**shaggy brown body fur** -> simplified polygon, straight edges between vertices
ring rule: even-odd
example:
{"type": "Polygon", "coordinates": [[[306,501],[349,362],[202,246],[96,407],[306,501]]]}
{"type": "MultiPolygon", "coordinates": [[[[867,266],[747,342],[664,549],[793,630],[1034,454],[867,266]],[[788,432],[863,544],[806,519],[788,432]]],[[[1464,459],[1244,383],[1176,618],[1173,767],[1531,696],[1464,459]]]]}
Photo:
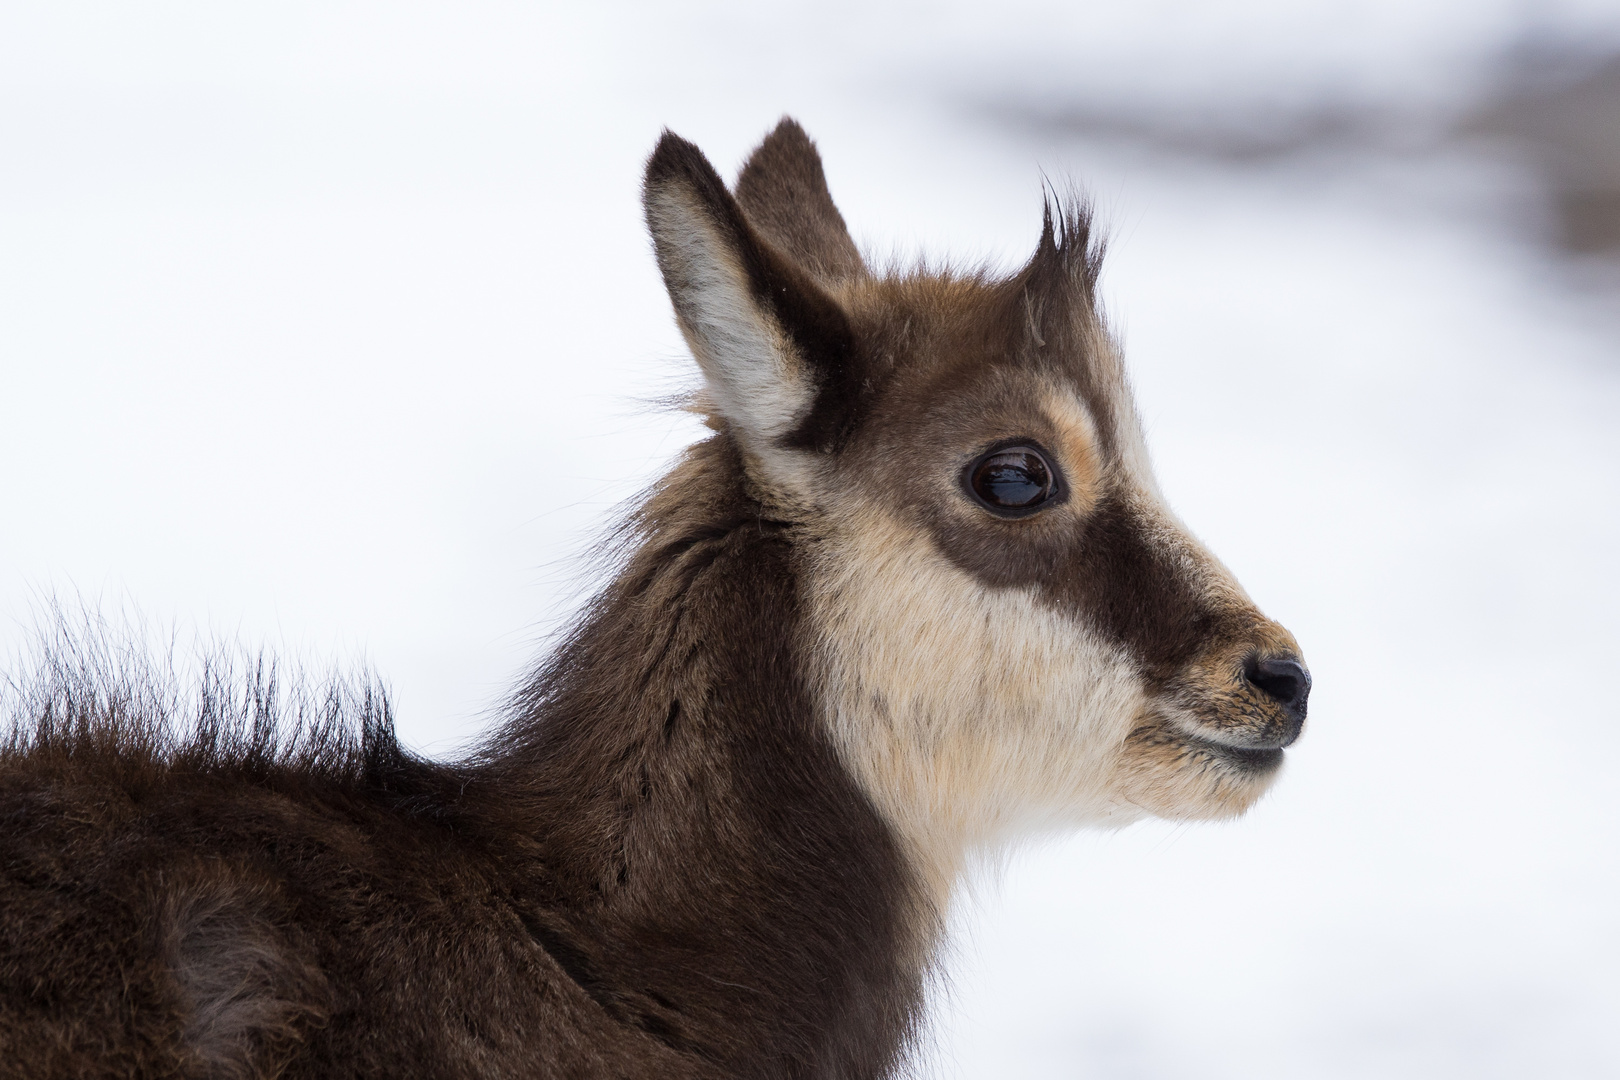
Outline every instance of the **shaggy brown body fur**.
{"type": "Polygon", "coordinates": [[[257,767],[205,753],[175,763],[98,744],[97,729],[72,729],[40,742],[0,771],[0,1076],[552,1077],[880,1076],[914,1020],[919,962],[894,946],[905,937],[907,881],[895,843],[837,759],[814,717],[793,656],[797,603],[791,547],[742,495],[736,454],[716,438],[702,445],[647,509],[645,546],[525,695],[523,709],[480,763],[447,768],[405,758],[379,730],[360,760],[314,772],[295,763],[257,767]]]}
{"type": "Polygon", "coordinates": [[[1121,370],[1091,305],[1096,263],[1081,216],[1051,221],[1031,267],[1008,280],[870,277],[827,192],[814,147],[786,120],[751,159],[732,197],[695,147],[667,134],[647,167],[647,213],[677,315],[705,375],[704,403],[717,434],[691,449],[632,521],[630,556],[566,641],[516,695],[509,719],[473,759],[437,765],[400,752],[380,699],[363,702],[355,729],[327,728],[278,753],[273,730],[159,715],[68,680],[39,692],[0,758],[0,1077],[712,1077],[875,1078],[892,1074],[912,1032],[950,881],[967,853],[1029,828],[1157,813],[1196,818],[1236,813],[1261,793],[1303,720],[1306,676],[1293,644],[1158,504],[1121,370]],[[1042,503],[1003,512],[983,493],[1028,489],[1051,470],[1042,503]],[[984,488],[972,469],[1010,445],[1014,470],[984,488]]]}

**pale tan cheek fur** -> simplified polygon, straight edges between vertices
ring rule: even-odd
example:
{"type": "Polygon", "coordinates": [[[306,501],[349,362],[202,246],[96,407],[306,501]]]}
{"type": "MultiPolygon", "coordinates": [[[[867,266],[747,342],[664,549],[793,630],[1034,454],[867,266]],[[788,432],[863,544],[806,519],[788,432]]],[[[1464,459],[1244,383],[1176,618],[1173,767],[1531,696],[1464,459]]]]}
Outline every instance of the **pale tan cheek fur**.
{"type": "Polygon", "coordinates": [[[1126,658],[1018,590],[990,590],[945,560],[925,536],[878,511],[867,510],[842,521],[811,579],[812,619],[826,663],[823,691],[828,723],[846,763],[897,830],[937,895],[943,898],[967,856],[1020,835],[1085,822],[1128,820],[1140,814],[1114,791],[1119,750],[1145,705],[1139,680],[1126,658]]]}

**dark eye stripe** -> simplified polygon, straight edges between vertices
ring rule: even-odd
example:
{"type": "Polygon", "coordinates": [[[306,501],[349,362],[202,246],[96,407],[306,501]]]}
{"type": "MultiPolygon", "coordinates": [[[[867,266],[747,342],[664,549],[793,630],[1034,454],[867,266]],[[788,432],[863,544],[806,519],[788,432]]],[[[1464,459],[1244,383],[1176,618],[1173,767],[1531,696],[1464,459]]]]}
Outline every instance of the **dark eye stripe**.
{"type": "Polygon", "coordinates": [[[967,489],[981,505],[1000,516],[1020,516],[1031,513],[1054,496],[1057,490],[1056,473],[1040,450],[1028,445],[1016,445],[996,449],[977,459],[969,466],[965,477],[967,489]]]}

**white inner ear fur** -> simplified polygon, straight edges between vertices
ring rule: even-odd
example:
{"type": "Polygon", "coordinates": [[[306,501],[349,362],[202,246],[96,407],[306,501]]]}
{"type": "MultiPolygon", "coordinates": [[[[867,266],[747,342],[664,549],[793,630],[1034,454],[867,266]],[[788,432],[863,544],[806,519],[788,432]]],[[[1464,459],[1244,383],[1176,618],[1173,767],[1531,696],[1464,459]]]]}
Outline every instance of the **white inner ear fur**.
{"type": "Polygon", "coordinates": [[[707,402],[735,429],[745,447],[754,457],[787,469],[793,452],[780,449],[776,442],[796,427],[813,405],[814,385],[796,349],[772,315],[754,301],[743,265],[704,212],[683,191],[668,185],[648,195],[651,227],[663,258],[666,283],[674,302],[680,328],[705,377],[707,402]]]}
{"type": "Polygon", "coordinates": [[[1146,703],[1142,683],[1127,656],[1038,602],[1024,589],[990,589],[949,562],[921,529],[901,523],[883,510],[865,505],[841,515],[809,580],[812,622],[825,663],[822,697],[827,722],[844,761],[897,832],[941,910],[967,859],[1015,839],[1061,826],[1135,820],[1143,811],[1119,798],[1114,781],[1121,746],[1146,703]]]}

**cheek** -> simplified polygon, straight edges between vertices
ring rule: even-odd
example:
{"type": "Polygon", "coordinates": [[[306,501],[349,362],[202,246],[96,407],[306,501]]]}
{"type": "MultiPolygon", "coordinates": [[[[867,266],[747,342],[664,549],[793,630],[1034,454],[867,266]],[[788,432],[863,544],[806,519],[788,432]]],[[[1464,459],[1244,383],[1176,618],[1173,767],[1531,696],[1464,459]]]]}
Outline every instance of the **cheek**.
{"type": "Polygon", "coordinates": [[[976,811],[996,818],[1020,805],[1077,809],[1091,802],[1113,767],[1114,757],[1144,706],[1141,682],[1121,652],[1036,600],[1028,590],[989,588],[941,556],[931,541],[892,530],[889,544],[854,544],[826,563],[830,569],[818,579],[812,608],[827,665],[825,686],[836,736],[854,768],[878,788],[911,790],[914,797],[963,807],[990,799],[976,811]]]}

